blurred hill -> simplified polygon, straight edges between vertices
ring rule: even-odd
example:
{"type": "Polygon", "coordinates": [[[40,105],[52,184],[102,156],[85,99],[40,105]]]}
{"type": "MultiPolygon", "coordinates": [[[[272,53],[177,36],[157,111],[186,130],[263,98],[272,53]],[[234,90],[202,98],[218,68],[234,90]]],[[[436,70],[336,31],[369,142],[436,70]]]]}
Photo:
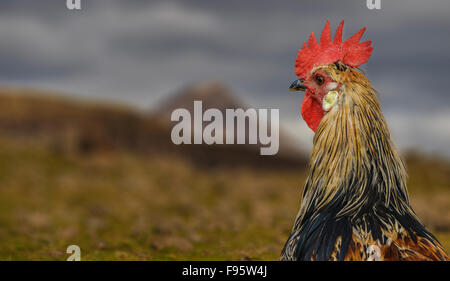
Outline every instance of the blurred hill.
{"type": "Polygon", "coordinates": [[[53,150],[63,152],[84,154],[99,151],[110,151],[120,149],[139,152],[153,153],[168,147],[166,139],[168,130],[151,117],[144,116],[131,106],[94,101],[80,100],[40,91],[25,89],[0,89],[0,130],[3,137],[17,137],[37,141],[42,141],[50,145],[53,150]]]}
{"type": "MultiPolygon", "coordinates": [[[[238,99],[234,93],[224,84],[218,81],[206,81],[189,85],[179,90],[164,101],[155,109],[156,117],[163,123],[171,123],[171,114],[175,109],[184,108],[190,112],[193,120],[194,112],[194,101],[202,101],[202,107],[203,111],[212,108],[218,109],[224,115],[222,136],[225,144],[225,139],[227,132],[225,123],[226,109],[236,109],[240,108],[246,110],[250,107],[242,101],[238,99]]],[[[280,161],[288,161],[295,165],[298,163],[306,163],[306,157],[304,153],[297,148],[287,133],[280,128],[279,135],[279,150],[276,156],[262,156],[261,161],[272,161],[267,158],[274,158],[280,161]]],[[[256,145],[238,145],[236,148],[242,147],[245,151],[253,151],[252,154],[259,155],[261,144],[256,145]]],[[[245,135],[246,143],[248,143],[250,121],[246,120],[246,130],[245,135]]],[[[237,134],[235,127],[234,139],[234,143],[237,144],[237,134]]],[[[267,128],[270,132],[270,121],[267,128]]]]}
{"type": "Polygon", "coordinates": [[[243,108],[244,110],[249,107],[236,98],[228,87],[219,81],[208,81],[199,83],[192,84],[180,89],[175,94],[171,95],[161,104],[158,107],[155,111],[159,118],[165,121],[170,121],[170,118],[172,111],[178,108],[186,108],[193,114],[193,100],[201,100],[203,105],[203,109],[216,108],[224,113],[225,109],[230,108],[243,108]]]}
{"type": "MultiPolygon", "coordinates": [[[[49,146],[52,151],[73,154],[89,154],[101,152],[127,151],[147,156],[170,155],[186,159],[198,166],[206,167],[239,166],[257,168],[270,168],[297,169],[305,166],[305,159],[298,155],[294,157],[290,154],[271,156],[259,156],[259,150],[255,146],[243,145],[200,145],[178,146],[173,144],[170,138],[170,132],[172,125],[164,119],[162,112],[167,112],[161,109],[155,114],[141,111],[131,106],[100,101],[81,100],[43,91],[24,89],[1,88],[0,93],[0,133],[3,138],[20,138],[27,141],[42,142],[49,146]]],[[[232,99],[218,91],[217,102],[232,106],[238,105],[232,99]],[[224,102],[228,97],[229,103],[224,102]]],[[[167,106],[166,111],[172,112],[167,106]]],[[[181,100],[180,105],[185,101],[181,100]]]]}

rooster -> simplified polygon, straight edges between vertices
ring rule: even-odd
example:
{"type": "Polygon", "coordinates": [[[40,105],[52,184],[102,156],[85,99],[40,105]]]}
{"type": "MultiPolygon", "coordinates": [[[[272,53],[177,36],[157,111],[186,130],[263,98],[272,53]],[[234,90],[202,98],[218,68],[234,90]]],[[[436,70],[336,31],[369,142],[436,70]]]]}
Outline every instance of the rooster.
{"type": "Polygon", "coordinates": [[[315,132],[313,148],[309,164],[309,172],[302,195],[302,203],[291,233],[282,251],[281,260],[449,260],[448,256],[438,241],[419,221],[410,204],[406,184],[406,171],[405,166],[392,140],[378,101],[376,92],[362,70],[357,67],[368,61],[373,49],[371,41],[359,42],[365,30],[365,27],[344,42],[342,40],[343,20],[339,25],[333,41],[331,40],[330,25],[328,19],[318,43],[313,32],[299,51],[295,66],[295,72],[299,78],[290,87],[290,91],[304,91],[305,95],[301,108],[302,117],[310,128],[315,132]]]}

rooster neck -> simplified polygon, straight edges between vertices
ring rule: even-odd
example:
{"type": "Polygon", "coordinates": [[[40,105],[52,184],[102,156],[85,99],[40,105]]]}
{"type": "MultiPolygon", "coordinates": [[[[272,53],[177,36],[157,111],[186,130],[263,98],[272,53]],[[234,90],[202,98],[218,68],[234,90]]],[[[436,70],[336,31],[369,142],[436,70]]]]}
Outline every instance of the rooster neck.
{"type": "Polygon", "coordinates": [[[325,208],[336,208],[337,216],[346,215],[355,216],[377,204],[382,204],[386,207],[393,207],[401,213],[410,211],[408,195],[406,187],[406,170],[397,150],[391,140],[389,131],[380,108],[375,92],[370,85],[354,82],[344,83],[343,92],[339,105],[324,116],[314,138],[314,145],[310,161],[310,173],[305,185],[303,197],[305,210],[311,208],[318,210],[325,208]]]}
{"type": "Polygon", "coordinates": [[[390,239],[384,230],[398,228],[400,224],[406,231],[426,237],[430,235],[419,222],[410,206],[406,186],[406,169],[392,141],[373,88],[368,84],[350,82],[344,85],[338,105],[325,115],[316,132],[309,167],[309,175],[304,186],[302,203],[290,236],[283,250],[283,259],[316,260],[329,260],[335,248],[340,249],[336,254],[336,260],[343,260],[354,232],[360,235],[370,235],[370,238],[383,244],[390,239]]]}

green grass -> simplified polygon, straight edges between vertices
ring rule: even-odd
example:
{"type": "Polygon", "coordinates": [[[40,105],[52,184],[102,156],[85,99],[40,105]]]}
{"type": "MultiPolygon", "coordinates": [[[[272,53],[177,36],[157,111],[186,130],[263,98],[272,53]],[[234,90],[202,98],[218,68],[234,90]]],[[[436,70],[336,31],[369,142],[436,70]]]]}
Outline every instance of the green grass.
{"type": "MultiPolygon", "coordinates": [[[[145,157],[122,153],[98,154],[86,157],[56,153],[38,144],[2,140],[0,146],[0,260],[67,260],[66,248],[73,244],[81,246],[81,260],[277,260],[289,233],[299,206],[301,188],[305,175],[301,172],[261,172],[245,170],[199,170],[180,160],[162,157],[145,157]]],[[[449,178],[445,164],[439,168],[435,165],[423,173],[423,166],[413,164],[412,171],[421,170],[421,173],[410,173],[411,198],[419,215],[432,230],[439,230],[438,236],[445,248],[450,249],[450,221],[448,217],[450,205],[449,178]]]]}

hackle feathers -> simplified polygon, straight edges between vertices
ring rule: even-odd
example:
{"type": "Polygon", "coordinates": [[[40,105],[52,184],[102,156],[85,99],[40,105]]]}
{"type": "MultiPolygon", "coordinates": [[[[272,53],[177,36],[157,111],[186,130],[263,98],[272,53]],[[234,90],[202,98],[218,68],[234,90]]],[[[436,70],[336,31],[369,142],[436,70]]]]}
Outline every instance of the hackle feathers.
{"type": "MultiPolygon", "coordinates": [[[[302,203],[291,234],[283,250],[282,260],[366,260],[371,258],[367,252],[368,247],[375,246],[379,248],[382,259],[391,260],[444,260],[449,258],[433,235],[421,224],[410,206],[406,184],[407,173],[402,160],[392,141],[377,98],[377,94],[361,70],[338,62],[328,65],[317,67],[327,73],[342,86],[338,104],[324,116],[316,132],[309,167],[309,174],[304,187],[302,203]]],[[[359,34],[352,41],[358,41],[359,34]]]]}

